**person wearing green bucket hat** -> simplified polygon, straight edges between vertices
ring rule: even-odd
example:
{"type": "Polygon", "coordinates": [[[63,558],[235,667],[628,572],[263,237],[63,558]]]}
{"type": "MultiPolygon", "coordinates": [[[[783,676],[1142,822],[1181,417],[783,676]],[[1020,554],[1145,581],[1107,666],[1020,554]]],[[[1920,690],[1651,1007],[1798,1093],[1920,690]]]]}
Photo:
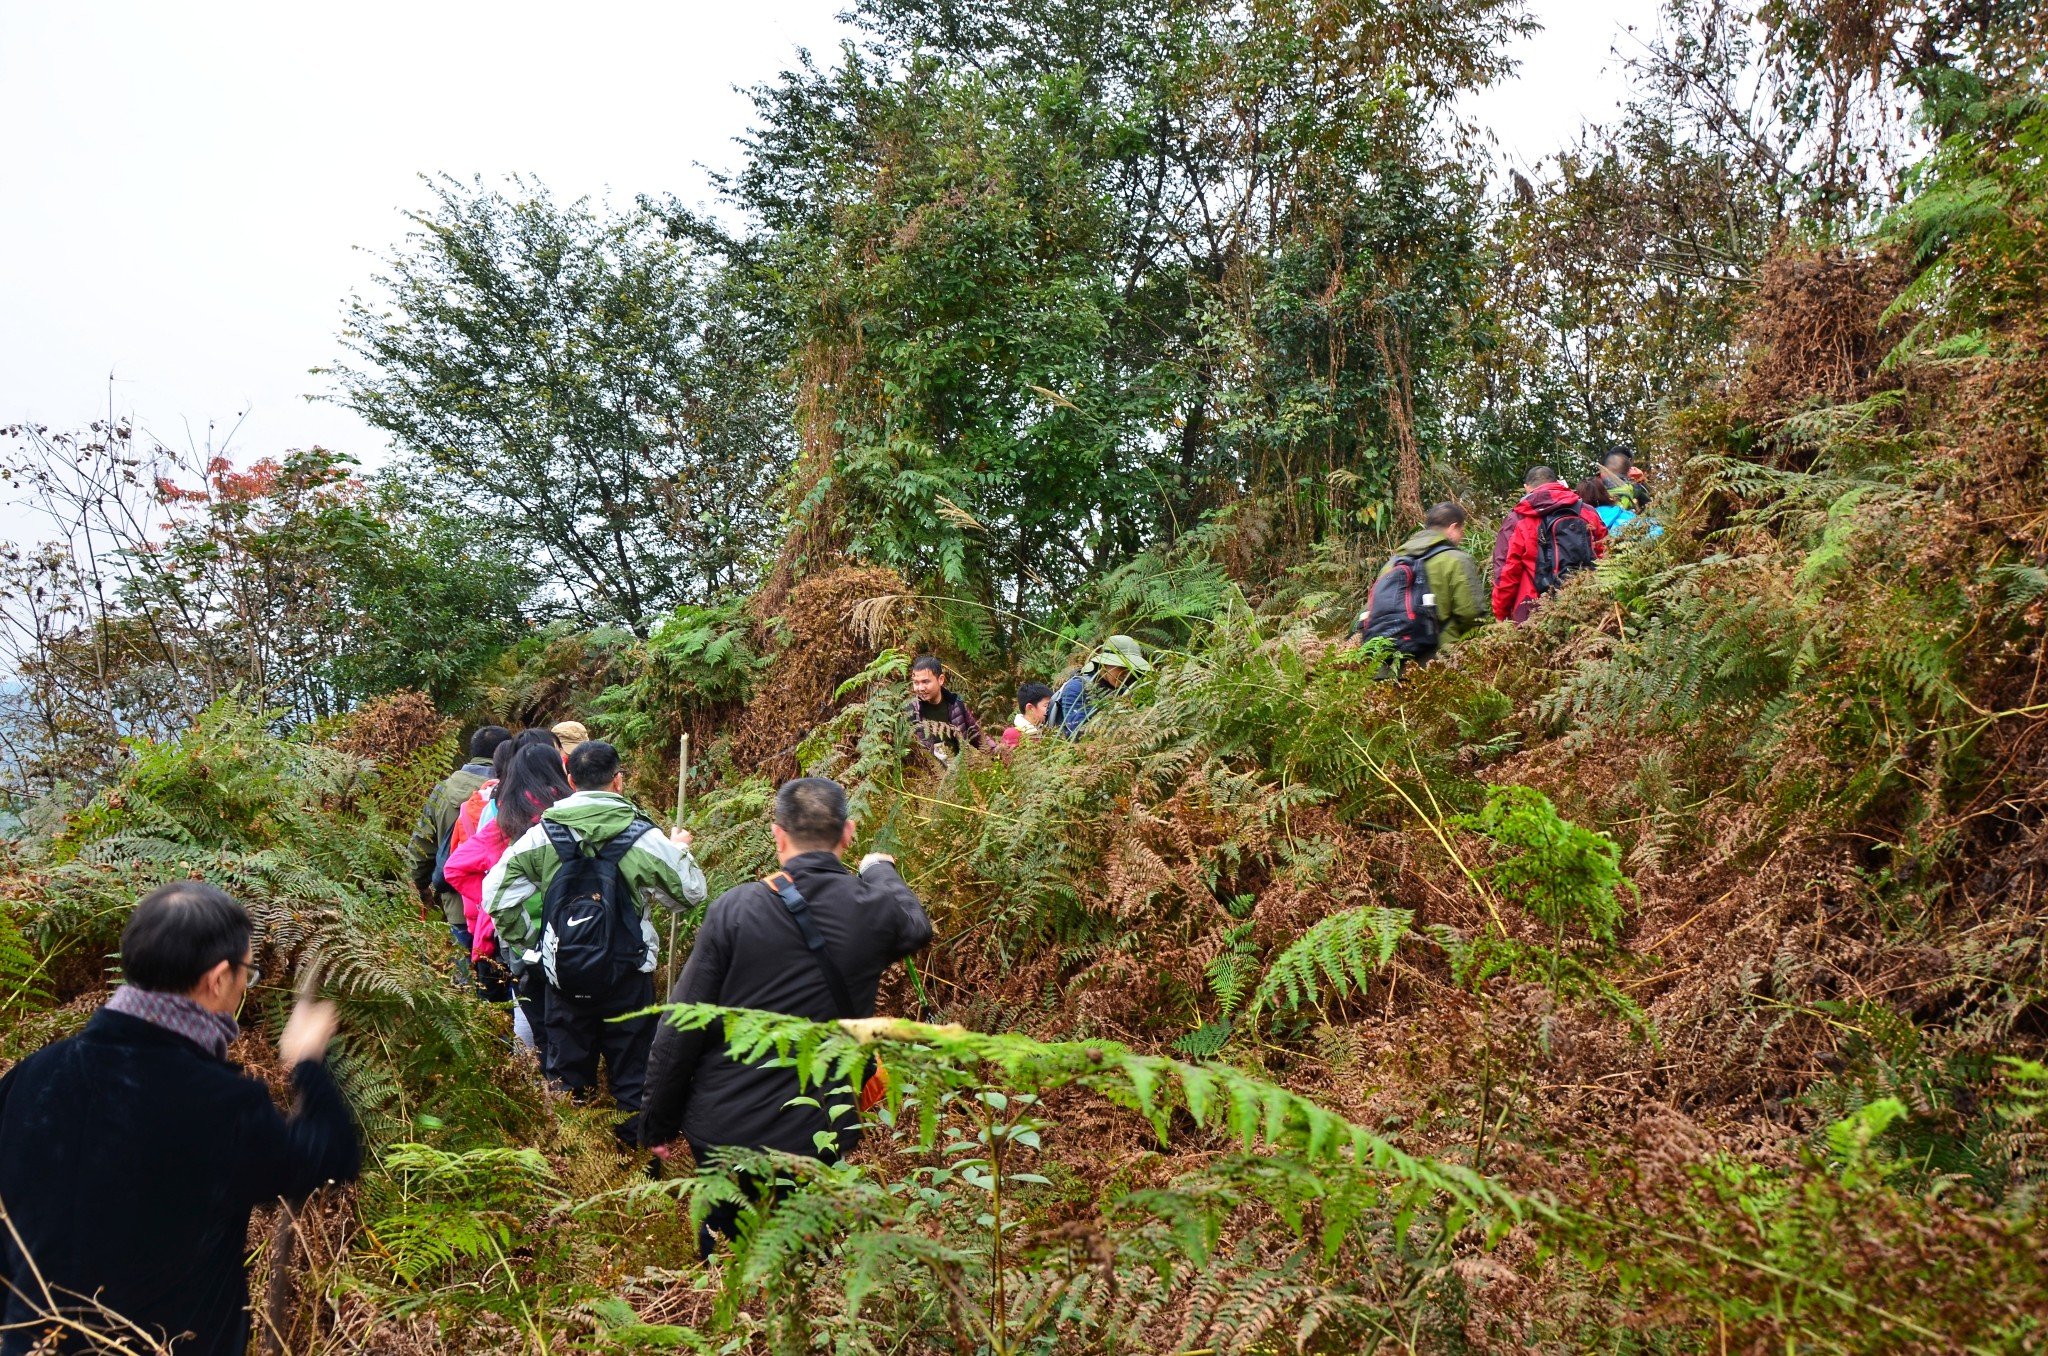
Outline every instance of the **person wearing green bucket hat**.
{"type": "Polygon", "coordinates": [[[1107,638],[1078,673],[1064,683],[1056,695],[1047,722],[1067,737],[1074,737],[1093,714],[1099,702],[1123,688],[1132,673],[1150,674],[1153,667],[1137,641],[1128,635],[1117,634],[1107,638]]]}

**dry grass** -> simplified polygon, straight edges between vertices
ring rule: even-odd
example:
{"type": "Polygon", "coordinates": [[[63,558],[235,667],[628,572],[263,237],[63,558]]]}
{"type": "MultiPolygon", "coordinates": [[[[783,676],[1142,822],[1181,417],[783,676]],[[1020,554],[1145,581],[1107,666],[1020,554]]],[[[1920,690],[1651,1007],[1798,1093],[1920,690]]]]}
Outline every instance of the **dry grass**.
{"type": "Polygon", "coordinates": [[[1763,422],[1819,401],[1842,404],[1858,401],[1897,379],[1880,377],[1878,366],[1905,329],[1901,321],[1882,327],[1879,321],[1910,277],[1904,262],[1896,252],[1825,251],[1780,253],[1769,257],[1756,273],[1756,296],[1738,339],[1748,358],[1739,382],[1739,412],[1751,422],[1763,422]]]}
{"type": "Polygon", "coordinates": [[[788,591],[772,621],[780,641],[775,657],[758,682],[752,699],[737,724],[729,750],[734,766],[744,772],[765,772],[778,781],[797,774],[796,749],[811,730],[828,719],[837,708],[835,693],[839,685],[861,671],[880,648],[870,627],[867,634],[853,624],[853,610],[871,599],[908,592],[901,578],[887,569],[843,565],[806,578],[788,591]]]}

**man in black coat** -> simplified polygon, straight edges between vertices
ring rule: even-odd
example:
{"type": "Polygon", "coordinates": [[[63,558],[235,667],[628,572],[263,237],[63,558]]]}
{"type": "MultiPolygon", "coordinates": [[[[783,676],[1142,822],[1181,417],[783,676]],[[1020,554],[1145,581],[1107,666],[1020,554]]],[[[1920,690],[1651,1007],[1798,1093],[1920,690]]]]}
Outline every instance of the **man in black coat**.
{"type": "Polygon", "coordinates": [[[76,1036],[54,1043],[18,1064],[0,1082],[0,1202],[12,1230],[0,1229],[0,1280],[6,1285],[0,1352],[22,1353],[49,1336],[58,1350],[86,1347],[95,1331],[137,1341],[137,1328],[181,1356],[242,1356],[250,1329],[245,1248],[251,1210],[282,1197],[295,1202],[326,1182],[352,1180],[359,1169],[359,1143],[352,1115],[322,1061],[336,1025],[331,1003],[303,1002],[292,1014],[277,1046],[297,1089],[297,1113],[280,1115],[265,1087],[225,1059],[244,992],[260,976],[251,959],[251,922],[244,907],[216,887],[189,879],[161,887],[139,901],[120,941],[125,983],[76,1036]]]}
{"type": "MultiPolygon", "coordinates": [[[[888,967],[928,945],[933,926],[886,854],[868,854],[856,875],[841,859],[855,837],[843,788],[824,778],[801,778],[785,783],[775,798],[772,831],[782,869],[824,945],[826,964],[813,953],[784,893],[761,881],[735,887],[712,901],[685,967],[668,1001],[752,1008],[824,1021],[874,1015],[879,980],[888,967]],[[836,969],[851,1011],[839,1002],[827,965],[836,969]]],[[[682,1132],[700,1164],[716,1146],[771,1149],[833,1161],[857,1143],[859,1132],[850,1115],[832,1118],[825,1107],[851,1099],[808,1092],[820,1105],[788,1105],[804,1093],[794,1069],[767,1063],[741,1063],[729,1056],[719,1027],[684,1032],[664,1022],[655,1035],[641,1120],[642,1144],[659,1148],[682,1132]],[[818,1135],[836,1131],[837,1145],[819,1146],[818,1135]]],[[[736,1209],[714,1211],[711,1225],[730,1237],[736,1209]]]]}

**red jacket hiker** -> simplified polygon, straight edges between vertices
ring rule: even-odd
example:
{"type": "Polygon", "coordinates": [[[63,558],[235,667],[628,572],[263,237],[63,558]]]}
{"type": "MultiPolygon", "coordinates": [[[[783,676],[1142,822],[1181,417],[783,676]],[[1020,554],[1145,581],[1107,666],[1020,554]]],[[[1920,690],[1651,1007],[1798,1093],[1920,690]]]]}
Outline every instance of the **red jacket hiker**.
{"type": "Polygon", "coordinates": [[[1575,505],[1580,517],[1587,522],[1596,556],[1604,556],[1608,533],[1595,510],[1584,504],[1569,487],[1561,483],[1539,486],[1518,503],[1495,541],[1492,610],[1496,619],[1524,623],[1536,599],[1536,561],[1538,541],[1538,520],[1546,510],[1575,505]]]}

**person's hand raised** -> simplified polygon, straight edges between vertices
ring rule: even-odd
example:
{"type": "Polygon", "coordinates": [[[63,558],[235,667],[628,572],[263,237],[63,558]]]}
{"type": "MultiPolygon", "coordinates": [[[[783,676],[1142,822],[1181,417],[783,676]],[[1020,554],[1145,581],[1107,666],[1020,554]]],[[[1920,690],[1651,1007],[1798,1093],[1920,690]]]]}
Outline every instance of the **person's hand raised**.
{"type": "Polygon", "coordinates": [[[281,1058],[287,1069],[308,1061],[322,1062],[338,1027],[337,1010],[332,1002],[314,999],[301,1001],[296,1004],[279,1039],[278,1048],[281,1058]]]}
{"type": "Polygon", "coordinates": [[[669,840],[678,847],[689,848],[693,841],[693,834],[686,828],[679,825],[669,833],[669,840]]]}

